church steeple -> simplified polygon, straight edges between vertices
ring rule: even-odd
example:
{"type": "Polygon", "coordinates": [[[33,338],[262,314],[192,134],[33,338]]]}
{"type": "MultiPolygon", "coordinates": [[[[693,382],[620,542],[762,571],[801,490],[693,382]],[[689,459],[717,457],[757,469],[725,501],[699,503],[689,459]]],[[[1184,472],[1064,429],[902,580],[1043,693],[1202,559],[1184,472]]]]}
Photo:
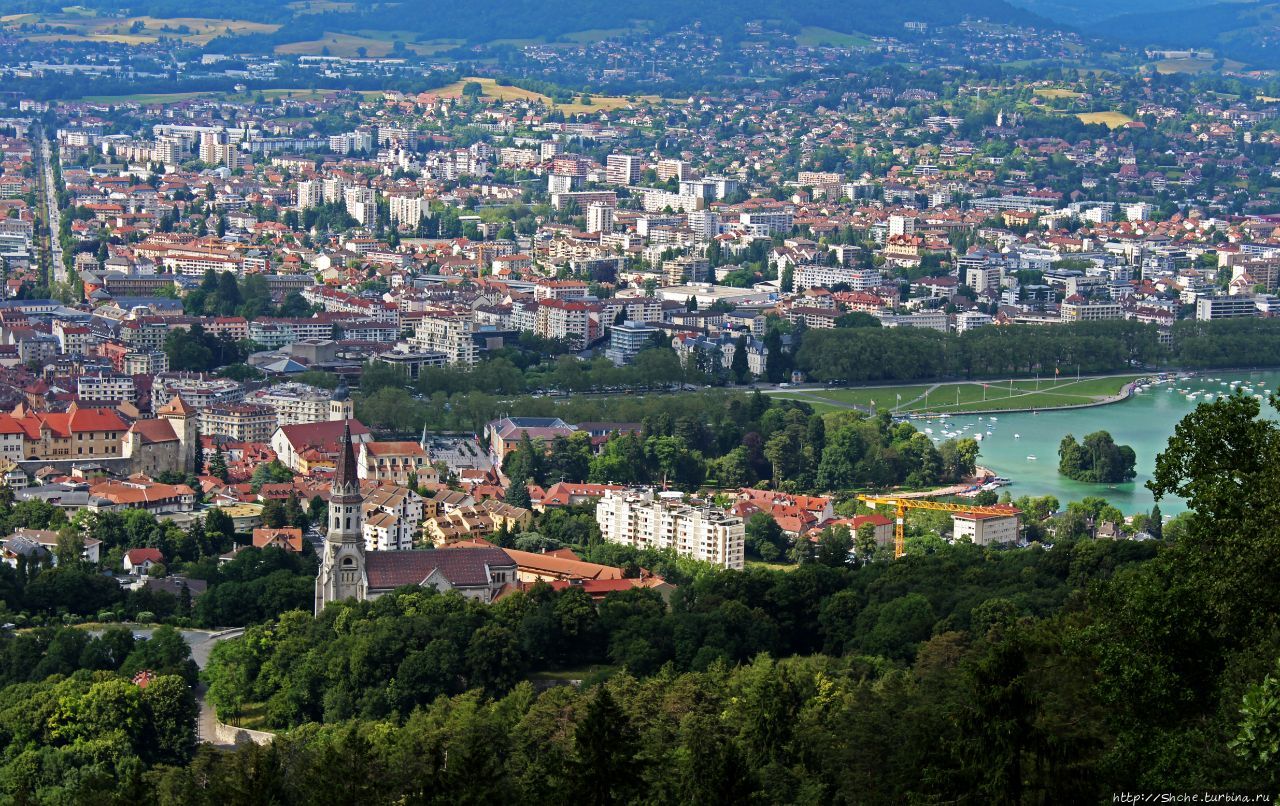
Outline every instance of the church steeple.
{"type": "Polygon", "coordinates": [[[331,501],[339,497],[354,496],[357,505],[360,501],[358,475],[349,421],[344,424],[344,432],[339,444],[339,454],[336,465],[331,491],[331,501]]]}
{"type": "Polygon", "coordinates": [[[362,520],[362,502],[349,421],[341,437],[329,503],[329,524],[316,585],[315,610],[318,616],[328,602],[349,599],[364,600],[367,587],[362,520]]]}

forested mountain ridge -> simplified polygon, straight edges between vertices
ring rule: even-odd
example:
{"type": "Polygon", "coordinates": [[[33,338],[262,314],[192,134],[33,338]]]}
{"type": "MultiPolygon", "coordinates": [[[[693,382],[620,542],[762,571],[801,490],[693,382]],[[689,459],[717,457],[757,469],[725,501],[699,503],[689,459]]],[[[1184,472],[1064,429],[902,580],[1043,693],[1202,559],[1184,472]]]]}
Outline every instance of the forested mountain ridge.
{"type": "MultiPolygon", "coordinates": [[[[549,38],[576,31],[641,27],[657,32],[673,30],[695,23],[717,34],[741,36],[744,21],[775,20],[784,26],[812,25],[871,34],[902,34],[904,22],[915,21],[936,25],[953,24],[972,17],[1013,24],[1045,21],[1002,0],[969,0],[962,4],[912,0],[887,5],[863,0],[801,0],[781,6],[757,0],[730,3],[725,0],[646,0],[628,5],[622,18],[616,6],[581,0],[553,0],[532,5],[508,0],[476,0],[461,4],[430,0],[395,2],[324,3],[232,0],[153,0],[129,7],[126,12],[160,18],[196,17],[236,19],[287,24],[276,36],[304,40],[308,31],[367,29],[427,34],[432,38],[456,38],[479,43],[504,38],[532,39],[549,38]]],[[[6,0],[0,3],[0,14],[59,12],[64,3],[47,0],[6,0]]],[[[111,0],[88,0],[80,5],[106,15],[122,13],[121,5],[111,0]]]]}

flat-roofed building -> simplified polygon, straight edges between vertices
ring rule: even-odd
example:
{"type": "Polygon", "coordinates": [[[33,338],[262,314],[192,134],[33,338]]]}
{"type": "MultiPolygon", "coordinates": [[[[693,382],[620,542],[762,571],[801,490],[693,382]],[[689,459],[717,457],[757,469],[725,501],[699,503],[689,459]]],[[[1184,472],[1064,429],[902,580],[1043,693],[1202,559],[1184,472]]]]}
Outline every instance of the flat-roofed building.
{"type": "Polygon", "coordinates": [[[199,421],[201,435],[222,437],[235,442],[268,442],[277,427],[276,412],[266,405],[246,403],[213,404],[214,405],[199,409],[199,421]]]}
{"type": "Polygon", "coordinates": [[[741,570],[744,566],[744,523],[741,518],[711,506],[695,506],[684,503],[679,494],[664,494],[657,496],[651,488],[607,493],[596,504],[596,518],[604,540],[638,548],[673,549],[678,555],[712,563],[723,568],[741,570]]]}

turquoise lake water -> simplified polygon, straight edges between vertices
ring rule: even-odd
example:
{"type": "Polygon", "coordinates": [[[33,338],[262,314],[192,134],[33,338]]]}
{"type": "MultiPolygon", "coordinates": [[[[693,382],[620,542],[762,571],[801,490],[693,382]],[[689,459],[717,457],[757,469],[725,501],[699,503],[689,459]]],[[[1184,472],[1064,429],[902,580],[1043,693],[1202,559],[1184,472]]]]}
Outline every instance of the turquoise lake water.
{"type": "MultiPolygon", "coordinates": [[[[1246,372],[1226,373],[1209,371],[1192,378],[1157,384],[1118,403],[1081,409],[988,416],[956,415],[945,421],[913,421],[918,429],[932,428],[934,439],[944,439],[943,429],[964,436],[981,435],[979,464],[1012,481],[1005,489],[1014,497],[1054,494],[1062,504],[1091,495],[1102,496],[1127,514],[1148,511],[1155,502],[1145,483],[1151,477],[1156,455],[1164,449],[1179,420],[1208,398],[1231,393],[1231,383],[1239,384],[1246,394],[1266,394],[1280,385],[1280,372],[1246,372]],[[1138,474],[1134,482],[1116,485],[1082,484],[1057,475],[1058,444],[1067,433],[1081,441],[1086,434],[1101,430],[1110,432],[1118,444],[1130,445],[1137,454],[1138,474]],[[1198,393],[1190,400],[1182,390],[1198,393]]],[[[1159,503],[1165,516],[1186,510],[1183,501],[1166,498],[1159,503]]],[[[1264,399],[1262,409],[1265,417],[1277,418],[1276,412],[1264,399]]]]}

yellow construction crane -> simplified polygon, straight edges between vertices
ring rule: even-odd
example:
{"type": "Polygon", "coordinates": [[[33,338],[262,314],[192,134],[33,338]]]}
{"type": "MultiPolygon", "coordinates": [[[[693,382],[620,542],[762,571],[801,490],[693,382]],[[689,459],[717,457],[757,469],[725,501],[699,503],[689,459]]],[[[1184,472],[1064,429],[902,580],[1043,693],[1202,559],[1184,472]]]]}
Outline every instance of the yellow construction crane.
{"type": "Polygon", "coordinates": [[[935,502],[917,498],[907,498],[887,496],[857,495],[858,499],[873,509],[880,505],[885,505],[895,508],[895,558],[901,558],[905,553],[905,536],[904,529],[907,509],[918,509],[938,511],[1007,516],[1013,514],[1008,507],[982,506],[935,502]]]}

